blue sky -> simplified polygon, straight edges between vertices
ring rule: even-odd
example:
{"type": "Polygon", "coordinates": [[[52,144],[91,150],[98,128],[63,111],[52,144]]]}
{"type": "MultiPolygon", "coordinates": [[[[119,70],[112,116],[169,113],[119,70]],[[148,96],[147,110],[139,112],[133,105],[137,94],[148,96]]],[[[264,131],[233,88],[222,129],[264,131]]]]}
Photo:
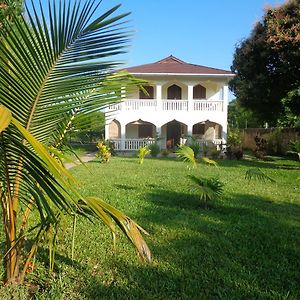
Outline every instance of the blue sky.
{"type": "Polygon", "coordinates": [[[133,66],[153,62],[159,60],[172,54],[173,55],[187,62],[224,69],[230,69],[234,51],[236,44],[244,38],[249,36],[251,30],[256,21],[262,18],[264,8],[268,5],[275,5],[282,4],[285,0],[213,0],[215,1],[196,0],[103,0],[99,10],[104,11],[120,3],[123,5],[119,10],[120,13],[127,12],[133,12],[128,18],[134,31],[132,42],[127,54],[122,57],[128,66],[133,66]]]}
{"type": "Polygon", "coordinates": [[[282,4],[284,0],[216,0],[212,1],[198,0],[125,0],[121,1],[115,0],[103,0],[103,9],[115,4],[122,3],[121,12],[131,11],[132,13],[129,18],[135,32],[129,52],[124,57],[130,67],[131,66],[153,62],[165,57],[171,54],[187,62],[225,69],[230,68],[236,43],[249,35],[252,28],[256,21],[262,18],[264,8],[268,5],[275,5],[282,4]]]}

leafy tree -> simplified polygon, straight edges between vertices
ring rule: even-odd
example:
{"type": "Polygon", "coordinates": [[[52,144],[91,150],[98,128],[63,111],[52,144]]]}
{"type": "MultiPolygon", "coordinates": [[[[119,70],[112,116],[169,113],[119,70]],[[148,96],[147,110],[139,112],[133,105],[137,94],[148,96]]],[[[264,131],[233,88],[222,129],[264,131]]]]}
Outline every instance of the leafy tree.
{"type": "Polygon", "coordinates": [[[241,106],[237,99],[234,99],[229,103],[228,108],[228,126],[232,129],[252,128],[256,128],[261,126],[260,122],[258,121],[253,112],[241,106]]]}
{"type": "MultiPolygon", "coordinates": [[[[99,5],[91,0],[82,3],[70,1],[54,1],[49,2],[49,11],[37,6],[32,12],[27,10],[28,24],[22,16],[15,20],[15,26],[6,32],[0,42],[0,199],[2,211],[3,228],[6,236],[6,253],[5,258],[6,280],[11,283],[22,283],[39,245],[48,232],[58,228],[62,214],[71,215],[78,214],[89,218],[96,217],[109,227],[115,238],[115,223],[119,226],[136,248],[140,256],[145,259],[150,259],[150,252],[141,235],[141,228],[128,217],[99,198],[82,196],[76,189],[76,181],[55,157],[56,153],[53,148],[61,143],[63,137],[76,118],[83,120],[86,116],[111,102],[120,99],[120,85],[129,86],[133,83],[130,78],[124,74],[110,74],[118,64],[111,60],[111,56],[122,53],[128,41],[128,32],[123,26],[125,14],[114,16],[117,6],[99,16],[95,15],[99,5]],[[32,211],[36,211],[38,216],[32,216],[32,211]]],[[[53,250],[52,252],[50,266],[53,266],[53,250]]],[[[4,29],[8,21],[4,19],[4,29]]],[[[54,234],[51,243],[56,241],[54,234]]]]}
{"type": "Polygon", "coordinates": [[[240,104],[247,109],[253,111],[259,120],[275,125],[278,119],[285,114],[285,107],[287,107],[295,114],[300,114],[300,100],[299,93],[291,92],[298,90],[300,83],[300,28],[299,24],[300,14],[300,2],[296,0],[290,0],[281,6],[267,9],[262,21],[258,22],[252,31],[250,37],[241,42],[236,48],[233,63],[231,69],[236,75],[234,79],[230,82],[231,89],[235,94],[240,104]],[[288,97],[289,101],[282,102],[282,99],[288,97]]]}
{"type": "Polygon", "coordinates": [[[15,1],[9,0],[0,0],[0,36],[1,34],[4,20],[11,22],[13,22],[15,18],[21,15],[23,8],[23,0],[13,0],[15,1]]]}

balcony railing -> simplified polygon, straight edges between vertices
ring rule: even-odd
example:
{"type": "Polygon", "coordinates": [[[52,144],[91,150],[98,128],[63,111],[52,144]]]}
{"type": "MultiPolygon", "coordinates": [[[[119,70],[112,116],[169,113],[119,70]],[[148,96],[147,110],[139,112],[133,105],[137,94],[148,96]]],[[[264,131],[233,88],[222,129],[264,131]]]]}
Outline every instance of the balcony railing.
{"type": "Polygon", "coordinates": [[[113,104],[108,107],[108,111],[148,111],[205,111],[222,112],[224,108],[223,101],[207,100],[192,100],[189,105],[189,100],[162,100],[158,101],[154,99],[128,99],[116,104],[113,104]]]}
{"type": "Polygon", "coordinates": [[[114,145],[114,149],[117,150],[138,150],[140,146],[141,147],[155,143],[155,139],[153,138],[142,139],[138,138],[134,138],[130,139],[123,139],[125,140],[119,139],[113,139],[112,141],[114,145]]]}
{"type": "MultiPolygon", "coordinates": [[[[128,138],[124,139],[112,139],[113,144],[116,151],[129,151],[138,150],[139,147],[144,147],[144,146],[152,144],[156,142],[154,138],[128,138]]],[[[206,139],[197,139],[197,141],[200,145],[205,144],[207,145],[209,141],[210,142],[217,146],[218,151],[219,150],[221,146],[225,141],[222,139],[204,140],[206,139]]],[[[165,138],[161,138],[158,143],[165,148],[166,144],[166,140],[165,138]]],[[[187,143],[187,139],[182,138],[181,140],[180,138],[180,145],[185,144],[187,143]]]]}

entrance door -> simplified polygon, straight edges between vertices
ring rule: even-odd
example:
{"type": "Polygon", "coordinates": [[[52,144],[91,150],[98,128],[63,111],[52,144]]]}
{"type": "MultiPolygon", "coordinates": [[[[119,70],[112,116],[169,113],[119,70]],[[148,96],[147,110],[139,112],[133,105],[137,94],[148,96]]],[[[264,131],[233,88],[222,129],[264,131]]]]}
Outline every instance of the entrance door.
{"type": "Polygon", "coordinates": [[[172,149],[179,144],[180,144],[181,132],[181,123],[175,120],[170,122],[167,125],[167,147],[168,149],[172,149]]]}

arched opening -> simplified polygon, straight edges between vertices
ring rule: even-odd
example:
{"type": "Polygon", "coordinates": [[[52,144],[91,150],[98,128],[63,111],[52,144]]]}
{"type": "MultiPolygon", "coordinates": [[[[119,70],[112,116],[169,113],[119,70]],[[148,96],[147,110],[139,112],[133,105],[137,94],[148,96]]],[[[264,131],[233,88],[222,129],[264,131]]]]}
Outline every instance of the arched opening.
{"type": "Polygon", "coordinates": [[[162,126],[162,133],[165,137],[166,141],[166,148],[169,149],[173,149],[178,145],[180,145],[183,137],[187,135],[187,125],[176,120],[174,120],[169,122],[162,126]]]}
{"type": "Polygon", "coordinates": [[[200,122],[193,125],[193,129],[192,133],[193,137],[197,139],[214,140],[221,139],[222,137],[222,126],[219,124],[208,120],[206,121],[200,122]]]}
{"type": "Polygon", "coordinates": [[[112,139],[119,139],[121,136],[121,126],[119,122],[120,121],[118,121],[114,119],[109,125],[109,138],[112,139]]]}
{"type": "Polygon", "coordinates": [[[127,124],[126,127],[126,138],[154,138],[155,136],[156,130],[156,126],[153,124],[152,123],[141,120],[138,120],[127,124]]]}
{"type": "Polygon", "coordinates": [[[154,87],[152,86],[143,86],[143,89],[140,89],[139,92],[139,99],[154,99],[154,87]]]}
{"type": "Polygon", "coordinates": [[[195,86],[194,85],[193,92],[193,99],[206,99],[206,88],[199,84],[195,86]]]}
{"type": "Polygon", "coordinates": [[[169,87],[168,86],[167,93],[167,99],[182,99],[182,91],[181,87],[177,86],[179,85],[174,84],[169,87]]]}

